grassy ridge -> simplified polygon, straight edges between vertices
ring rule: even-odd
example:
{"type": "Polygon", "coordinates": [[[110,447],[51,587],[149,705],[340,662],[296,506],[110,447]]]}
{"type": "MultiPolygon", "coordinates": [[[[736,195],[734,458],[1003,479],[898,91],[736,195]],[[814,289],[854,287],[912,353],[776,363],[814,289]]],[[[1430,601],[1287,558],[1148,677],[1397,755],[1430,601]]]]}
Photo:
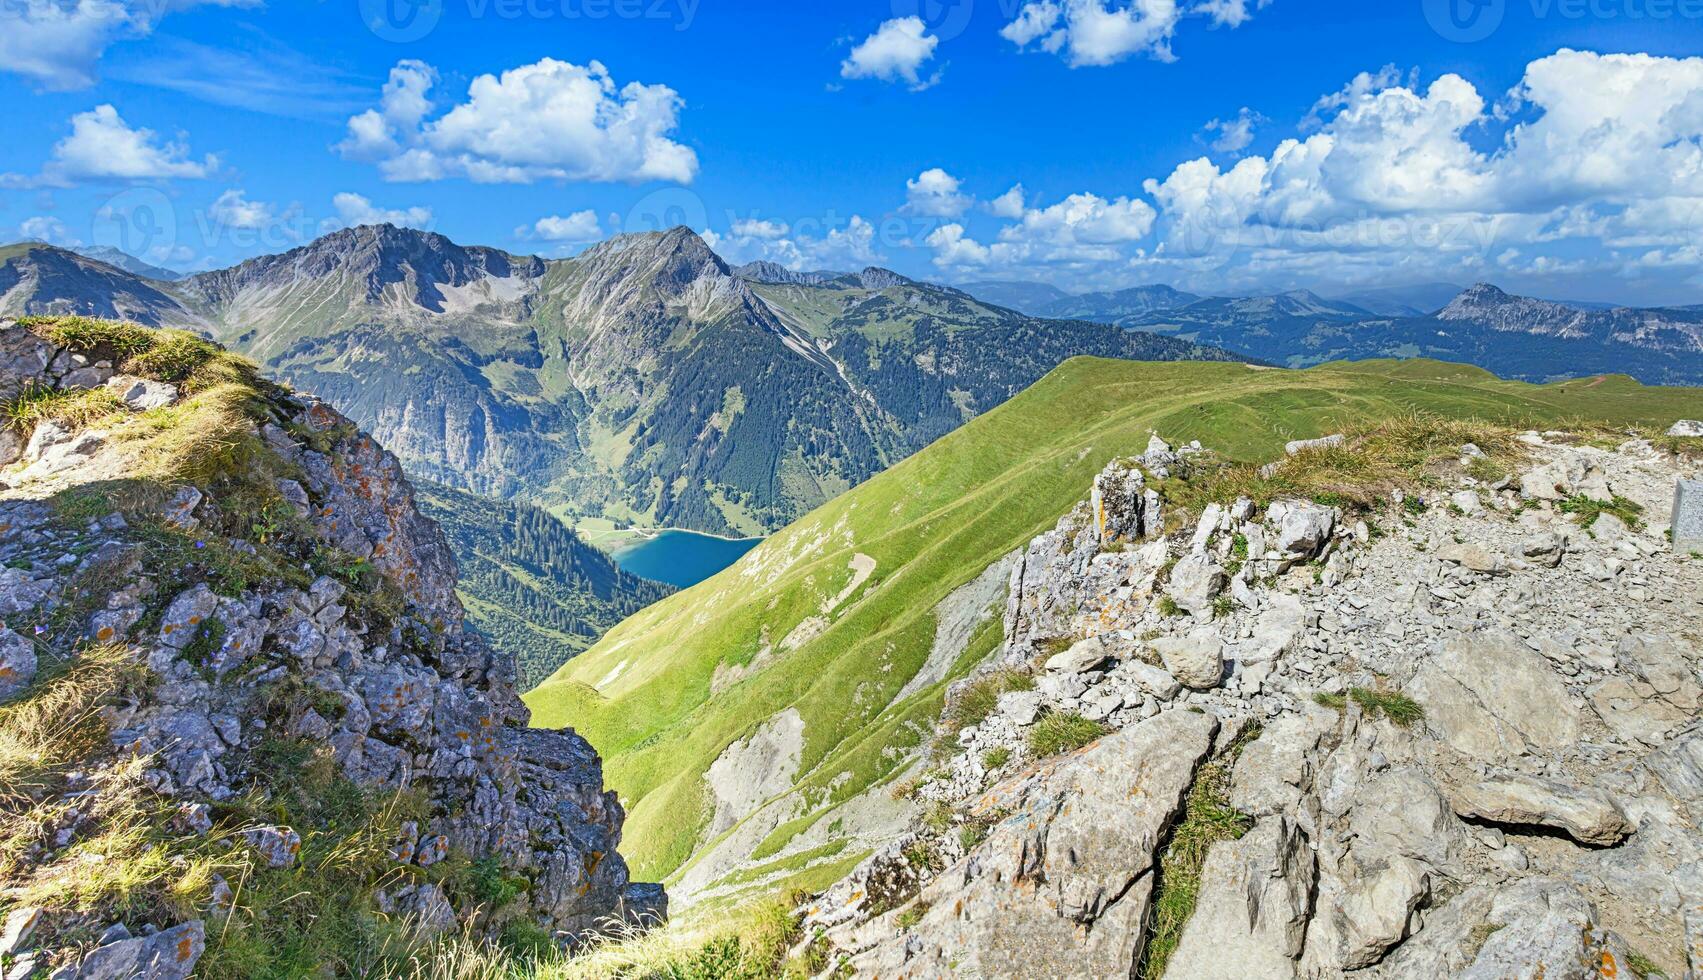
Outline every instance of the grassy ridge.
{"type": "Polygon", "coordinates": [[[812,815],[784,826],[761,849],[772,855],[788,836],[906,764],[904,748],[923,741],[939,707],[942,684],[891,702],[929,655],[938,601],[1047,526],[1083,496],[1092,477],[1113,455],[1140,452],[1154,429],[1172,442],[1197,439],[1232,457],[1257,461],[1280,454],[1283,441],[1326,433],[1352,420],[1416,410],[1538,425],[1573,419],[1663,425],[1703,404],[1700,390],[1647,388],[1617,377],[1539,386],[1504,382],[1469,366],[1412,361],[1327,365],[1305,371],[1258,370],[1235,364],[1125,362],[1083,358],[1065,363],[1021,395],[787,527],[719,576],[638,613],[527,696],[538,725],[574,725],[604,754],[607,778],[631,808],[624,839],[637,875],[660,877],[680,870],[699,848],[709,812],[703,774],[724,748],[782,709],[795,706],[806,723],[799,784],[811,786],[812,815]],[[876,570],[830,617],[826,628],[795,649],[781,652],[779,641],[849,583],[854,553],[875,558],[876,570]],[[763,669],[711,695],[717,665],[749,664],[769,650],[763,669]]]}

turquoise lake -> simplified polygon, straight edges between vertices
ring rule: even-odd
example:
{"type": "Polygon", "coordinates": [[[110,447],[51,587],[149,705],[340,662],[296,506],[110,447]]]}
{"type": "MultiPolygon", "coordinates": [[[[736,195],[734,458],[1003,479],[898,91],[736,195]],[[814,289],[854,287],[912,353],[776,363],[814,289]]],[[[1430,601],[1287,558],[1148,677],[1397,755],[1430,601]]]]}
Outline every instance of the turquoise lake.
{"type": "Polygon", "coordinates": [[[632,574],[683,588],[696,584],[729,566],[761,542],[762,538],[728,539],[691,531],[670,529],[663,531],[651,538],[614,552],[612,556],[619,567],[632,574]]]}

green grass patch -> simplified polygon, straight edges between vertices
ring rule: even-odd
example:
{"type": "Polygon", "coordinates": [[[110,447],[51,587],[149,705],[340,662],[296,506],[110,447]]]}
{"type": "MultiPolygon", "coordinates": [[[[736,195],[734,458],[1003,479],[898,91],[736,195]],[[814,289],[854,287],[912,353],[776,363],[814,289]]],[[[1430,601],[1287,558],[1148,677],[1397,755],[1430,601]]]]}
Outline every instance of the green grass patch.
{"type": "Polygon", "coordinates": [[[1397,692],[1356,687],[1350,689],[1348,696],[1369,716],[1382,716],[1399,726],[1407,727],[1424,717],[1423,708],[1414,700],[1397,692]]]}
{"type": "Polygon", "coordinates": [[[985,768],[991,771],[997,770],[1003,767],[1010,761],[1012,754],[1010,747],[1001,746],[989,750],[982,755],[982,762],[985,768]]]}
{"type": "Polygon", "coordinates": [[[104,388],[59,390],[40,383],[29,383],[12,398],[0,404],[0,423],[20,434],[29,434],[42,422],[51,421],[74,431],[84,429],[115,415],[121,415],[125,410],[123,403],[109,390],[104,388]]]}
{"type": "Polygon", "coordinates": [[[1073,712],[1046,711],[1030,729],[1027,738],[1029,750],[1035,758],[1044,758],[1080,748],[1107,734],[1111,730],[1101,722],[1091,720],[1073,712]]]}
{"type": "Polygon", "coordinates": [[[1581,527],[1590,529],[1602,515],[1609,514],[1621,520],[1626,526],[1635,530],[1643,528],[1643,506],[1616,493],[1610,502],[1604,502],[1581,495],[1573,495],[1561,501],[1558,506],[1562,512],[1577,515],[1581,527]]]}

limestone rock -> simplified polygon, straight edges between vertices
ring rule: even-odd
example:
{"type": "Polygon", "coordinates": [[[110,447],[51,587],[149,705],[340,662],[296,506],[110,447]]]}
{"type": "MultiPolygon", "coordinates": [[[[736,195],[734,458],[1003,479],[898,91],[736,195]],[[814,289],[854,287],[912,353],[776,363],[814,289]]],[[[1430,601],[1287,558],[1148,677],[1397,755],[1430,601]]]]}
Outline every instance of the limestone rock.
{"type": "Polygon", "coordinates": [[[1266,521],[1276,529],[1276,549],[1281,556],[1306,559],[1314,555],[1329,537],[1334,527],[1334,512],[1331,508],[1308,501],[1287,499],[1275,501],[1268,509],[1266,521]]]}
{"type": "Polygon", "coordinates": [[[1172,569],[1166,591],[1180,608],[1199,615],[1211,609],[1213,599],[1223,588],[1225,577],[1223,568],[1208,555],[1201,553],[1191,553],[1178,560],[1172,569]]]}
{"type": "Polygon", "coordinates": [[[1430,873],[1424,864],[1406,857],[1395,857],[1382,867],[1353,880],[1338,906],[1339,934],[1342,938],[1341,963],[1347,970],[1360,969],[1378,962],[1386,952],[1409,934],[1414,911],[1430,894],[1430,873]]]}
{"type": "Polygon", "coordinates": [[[1671,521],[1672,543],[1674,550],[1683,554],[1703,550],[1703,480],[1692,479],[1676,481],[1673,500],[1671,521]]]}
{"type": "Polygon", "coordinates": [[[1297,440],[1289,441],[1285,446],[1285,455],[1294,456],[1302,452],[1315,451],[1340,446],[1345,440],[1345,436],[1341,434],[1332,434],[1317,439],[1297,440]]]}
{"type": "Polygon", "coordinates": [[[1098,637],[1092,637],[1079,641],[1064,651],[1048,659],[1045,665],[1045,669],[1052,672],[1076,674],[1093,670],[1105,664],[1109,658],[1106,648],[1098,637]]]}
{"type": "Polygon", "coordinates": [[[1477,759],[1495,760],[1516,755],[1530,747],[1553,750],[1574,744],[1579,736],[1579,706],[1544,659],[1504,632],[1490,632],[1456,636],[1424,659],[1407,691],[1425,708],[1425,724],[1457,750],[1477,759]]]}
{"type": "Polygon", "coordinates": [[[1603,791],[1522,775],[1510,775],[1471,784],[1455,791],[1455,810],[1463,816],[1518,826],[1543,826],[1562,830],[1579,843],[1597,846],[1609,846],[1620,843],[1636,829],[1616,802],[1603,791]]]}
{"type": "Polygon", "coordinates": [[[1679,420],[1672,425],[1666,434],[1670,437],[1680,437],[1703,438],[1703,421],[1693,420],[1679,420]]]}
{"type": "Polygon", "coordinates": [[[0,927],[0,957],[12,956],[25,949],[34,931],[41,921],[44,910],[39,906],[20,906],[9,911],[0,927]]]}
{"type": "Polygon", "coordinates": [[[1115,733],[1079,753],[994,787],[976,805],[985,812],[1009,812],[984,842],[923,889],[920,920],[906,932],[890,931],[874,940],[851,964],[860,975],[1009,975],[1084,978],[1130,975],[1147,926],[1156,850],[1180,808],[1197,766],[1210,750],[1217,724],[1209,715],[1173,710],[1115,733]]]}
{"type": "Polygon", "coordinates": [[[291,828],[282,826],[252,828],[243,833],[244,841],[258,853],[267,866],[274,868],[287,868],[295,863],[300,852],[302,840],[299,834],[291,828]]]}
{"type": "Polygon", "coordinates": [[[1470,964],[1457,975],[1463,980],[1597,980],[1606,975],[1619,975],[1620,965],[1628,962],[1623,942],[1600,926],[1596,909],[1576,888],[1560,881],[1539,878],[1518,882],[1498,892],[1485,922],[1493,928],[1470,964]]]}
{"type": "Polygon", "coordinates": [[[1042,704],[1041,695],[1035,691],[1011,691],[1001,695],[998,702],[999,712],[1019,726],[1026,727],[1035,723],[1039,716],[1042,704]]]}
{"type": "Polygon", "coordinates": [[[1203,868],[1196,908],[1167,967],[1168,975],[1201,980],[1295,977],[1309,916],[1317,861],[1303,834],[1284,817],[1265,819],[1238,840],[1219,843],[1210,850],[1203,868]]]}
{"type": "Polygon", "coordinates": [[[205,948],[205,929],[202,921],[194,920],[149,936],[119,940],[96,948],[74,966],[68,966],[52,973],[52,980],[186,980],[193,974],[194,968],[205,948]]]}
{"type": "Polygon", "coordinates": [[[1486,574],[1502,574],[1506,572],[1506,562],[1501,555],[1497,555],[1475,545],[1450,542],[1437,550],[1440,559],[1454,563],[1475,572],[1486,574]]]}
{"type": "Polygon", "coordinates": [[[105,382],[105,386],[129,408],[134,411],[143,411],[165,407],[176,401],[179,393],[176,385],[125,375],[116,375],[105,382]]]}
{"type": "Polygon", "coordinates": [[[37,656],[30,640],[0,624],[0,705],[13,699],[27,690],[35,677],[38,665],[37,656]]]}
{"type": "Polygon", "coordinates": [[[1588,467],[1584,460],[1575,453],[1567,452],[1548,462],[1534,468],[1520,477],[1520,492],[1525,498],[1543,500],[1559,500],[1572,495],[1588,475],[1588,467]]]}
{"type": "Polygon", "coordinates": [[[1161,637],[1152,642],[1153,649],[1158,652],[1170,674],[1183,684],[1194,689],[1203,690],[1215,687],[1222,681],[1224,672],[1223,643],[1213,630],[1201,629],[1181,637],[1161,637]]]}
{"type": "Polygon", "coordinates": [[[1560,534],[1553,532],[1543,532],[1523,538],[1519,545],[1519,555],[1551,568],[1558,566],[1566,550],[1566,539],[1560,534]]]}
{"type": "Polygon", "coordinates": [[[1115,460],[1097,476],[1092,486],[1090,504],[1101,543],[1138,539],[1144,536],[1144,477],[1139,469],[1115,460]]]}

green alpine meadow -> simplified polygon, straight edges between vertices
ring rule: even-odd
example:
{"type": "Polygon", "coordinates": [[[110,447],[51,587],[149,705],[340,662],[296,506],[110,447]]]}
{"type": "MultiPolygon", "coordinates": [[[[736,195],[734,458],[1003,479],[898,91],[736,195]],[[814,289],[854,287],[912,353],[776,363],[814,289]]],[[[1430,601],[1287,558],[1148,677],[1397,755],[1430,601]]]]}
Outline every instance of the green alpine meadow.
{"type": "Polygon", "coordinates": [[[1300,371],[1205,363],[1158,364],[1080,358],[1068,361],[1016,397],[776,533],[727,571],[635,614],[524,697],[538,725],[570,725],[600,746],[611,784],[628,804],[628,854],[641,873],[679,882],[729,837],[743,838],[717,870],[774,888],[816,866],[842,863],[868,846],[857,833],[863,809],[878,809],[933,739],[947,684],[973,671],[998,645],[1005,588],[935,681],[899,696],[930,657],[939,625],[937,609],[955,591],[1059,519],[1111,459],[1141,454],[1154,432],[1173,444],[1196,440],[1233,460],[1260,461],[1281,456],[1286,441],[1325,434],[1372,419],[1412,412],[1541,428],[1560,425],[1653,426],[1699,406],[1700,389],[1648,387],[1614,376],[1540,385],[1501,381],[1479,368],[1426,361],[1340,363],[1300,371]],[[738,826],[709,834],[716,806],[705,776],[727,747],[789,709],[802,721],[795,770],[766,794],[795,801],[755,833],[738,826]],[[799,841],[845,841],[815,858],[799,841]]]}

